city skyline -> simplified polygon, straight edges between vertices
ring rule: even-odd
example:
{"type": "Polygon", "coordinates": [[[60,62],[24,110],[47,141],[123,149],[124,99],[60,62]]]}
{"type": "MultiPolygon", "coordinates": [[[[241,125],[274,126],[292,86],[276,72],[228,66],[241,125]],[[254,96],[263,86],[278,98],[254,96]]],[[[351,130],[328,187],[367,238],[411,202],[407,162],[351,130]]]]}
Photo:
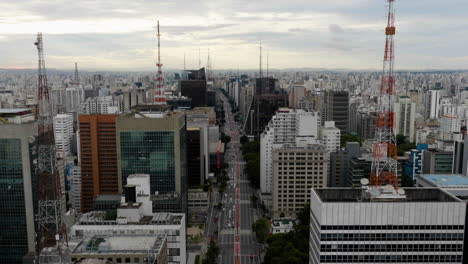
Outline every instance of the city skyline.
{"type": "MultiPolygon", "coordinates": [[[[258,69],[259,42],[263,43],[264,51],[263,62],[265,68],[267,52],[269,56],[269,67],[274,69],[297,68],[312,68],[366,70],[379,70],[381,66],[385,14],[383,8],[385,1],[358,0],[352,1],[267,1],[248,2],[244,1],[157,1],[134,1],[130,4],[124,1],[109,1],[89,2],[85,4],[66,0],[59,3],[46,3],[42,1],[25,0],[0,4],[1,9],[8,10],[1,18],[0,33],[0,52],[3,56],[0,68],[35,68],[37,59],[32,44],[36,31],[44,32],[45,52],[48,68],[71,69],[77,61],[81,70],[155,70],[156,56],[156,20],[160,20],[161,26],[162,62],[165,69],[183,69],[185,52],[187,68],[197,68],[201,51],[201,66],[206,65],[207,49],[211,50],[211,60],[214,69],[258,69]]],[[[465,69],[468,61],[468,54],[463,50],[468,37],[462,32],[468,23],[464,21],[463,11],[468,4],[458,0],[444,1],[424,1],[400,2],[397,9],[396,69],[420,70],[433,69],[465,69]]]]}

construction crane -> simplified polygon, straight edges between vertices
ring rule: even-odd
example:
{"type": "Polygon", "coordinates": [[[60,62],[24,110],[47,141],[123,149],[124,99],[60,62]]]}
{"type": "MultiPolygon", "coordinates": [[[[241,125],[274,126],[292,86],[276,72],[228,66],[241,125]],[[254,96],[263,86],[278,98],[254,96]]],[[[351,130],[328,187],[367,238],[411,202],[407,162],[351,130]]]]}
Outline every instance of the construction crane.
{"type": "Polygon", "coordinates": [[[164,91],[165,87],[164,80],[162,72],[162,68],[163,64],[161,63],[160,52],[160,32],[159,21],[157,21],[157,35],[158,47],[157,62],[156,67],[157,65],[156,89],[155,103],[160,104],[164,104],[166,103],[166,99],[164,95],[164,91]]]}
{"type": "Polygon", "coordinates": [[[396,32],[394,12],[394,4],[395,0],[386,0],[388,3],[387,18],[386,16],[387,24],[385,31],[386,38],[383,65],[383,74],[381,80],[377,119],[376,123],[375,138],[372,148],[372,162],[371,173],[369,183],[373,188],[384,185],[392,185],[396,190],[398,187],[398,179],[397,172],[398,168],[396,139],[394,133],[395,113],[394,115],[395,92],[394,61],[394,36],[396,32]]]}
{"type": "Polygon", "coordinates": [[[38,181],[38,212],[36,218],[38,225],[37,254],[40,254],[41,250],[46,247],[56,246],[61,247],[62,243],[67,241],[66,234],[63,222],[63,217],[65,210],[64,189],[57,168],[56,153],[53,126],[53,116],[48,85],[45,65],[42,33],[37,33],[37,41],[33,44],[37,47],[38,55],[38,127],[37,150],[38,159],[35,162],[38,181]]]}

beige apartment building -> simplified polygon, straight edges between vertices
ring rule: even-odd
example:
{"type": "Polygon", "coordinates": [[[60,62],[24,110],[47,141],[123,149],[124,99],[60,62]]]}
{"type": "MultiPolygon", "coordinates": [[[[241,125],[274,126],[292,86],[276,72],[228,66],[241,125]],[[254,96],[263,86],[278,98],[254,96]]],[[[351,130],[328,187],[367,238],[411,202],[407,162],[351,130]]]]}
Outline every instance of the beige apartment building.
{"type": "Polygon", "coordinates": [[[327,186],[329,161],[329,153],[323,145],[309,142],[297,142],[302,139],[298,138],[295,144],[289,144],[279,149],[273,150],[273,190],[272,194],[273,204],[273,217],[288,216],[295,217],[297,212],[304,208],[310,196],[311,188],[322,188],[327,186]]]}

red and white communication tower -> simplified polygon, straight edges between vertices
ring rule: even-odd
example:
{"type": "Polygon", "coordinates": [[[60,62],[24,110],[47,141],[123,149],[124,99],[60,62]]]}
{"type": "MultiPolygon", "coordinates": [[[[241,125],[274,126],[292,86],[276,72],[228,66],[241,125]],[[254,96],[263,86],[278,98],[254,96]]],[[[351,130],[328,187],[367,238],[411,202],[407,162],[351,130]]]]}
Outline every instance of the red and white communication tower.
{"type": "Polygon", "coordinates": [[[370,185],[375,187],[388,184],[392,185],[398,189],[398,181],[397,170],[398,166],[397,157],[397,147],[394,133],[395,113],[394,115],[395,92],[394,63],[394,37],[396,30],[394,22],[394,4],[395,0],[387,0],[388,4],[387,25],[385,30],[386,40],[383,67],[383,73],[381,81],[378,114],[376,123],[375,140],[372,149],[372,165],[370,179],[370,185]]]}
{"type": "Polygon", "coordinates": [[[37,40],[34,44],[36,45],[38,53],[38,126],[37,151],[38,158],[34,162],[36,168],[38,179],[38,212],[36,218],[38,225],[38,232],[37,249],[38,253],[45,247],[50,247],[58,244],[59,248],[66,242],[66,232],[63,221],[63,215],[65,211],[65,199],[63,182],[61,180],[57,169],[55,144],[53,126],[53,114],[48,85],[45,65],[42,33],[37,33],[37,40]]]}
{"type": "Polygon", "coordinates": [[[158,69],[157,71],[156,84],[156,94],[154,99],[156,104],[165,104],[166,102],[166,98],[164,94],[165,87],[164,80],[162,72],[162,68],[163,64],[161,63],[160,54],[160,34],[159,21],[157,21],[157,30],[158,50],[158,60],[156,65],[158,69]]]}

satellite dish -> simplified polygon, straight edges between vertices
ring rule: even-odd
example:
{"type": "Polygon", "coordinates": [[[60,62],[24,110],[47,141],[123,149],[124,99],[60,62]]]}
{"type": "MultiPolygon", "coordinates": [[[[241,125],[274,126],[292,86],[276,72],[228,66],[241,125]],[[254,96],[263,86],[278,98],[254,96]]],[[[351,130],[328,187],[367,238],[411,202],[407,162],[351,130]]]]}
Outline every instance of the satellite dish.
{"type": "Polygon", "coordinates": [[[370,189],[369,193],[373,196],[376,197],[381,195],[381,192],[377,189],[370,189]]]}
{"type": "Polygon", "coordinates": [[[387,191],[393,191],[394,189],[393,185],[388,184],[383,187],[383,189],[387,191]]]}
{"type": "Polygon", "coordinates": [[[363,186],[367,186],[369,184],[369,180],[366,178],[362,178],[360,181],[360,182],[363,186]]]}
{"type": "Polygon", "coordinates": [[[34,143],[35,139],[35,137],[31,136],[28,137],[28,142],[30,143],[34,143]]]}
{"type": "Polygon", "coordinates": [[[398,191],[398,194],[402,195],[406,194],[405,193],[404,189],[398,189],[397,193],[398,191]]]}

